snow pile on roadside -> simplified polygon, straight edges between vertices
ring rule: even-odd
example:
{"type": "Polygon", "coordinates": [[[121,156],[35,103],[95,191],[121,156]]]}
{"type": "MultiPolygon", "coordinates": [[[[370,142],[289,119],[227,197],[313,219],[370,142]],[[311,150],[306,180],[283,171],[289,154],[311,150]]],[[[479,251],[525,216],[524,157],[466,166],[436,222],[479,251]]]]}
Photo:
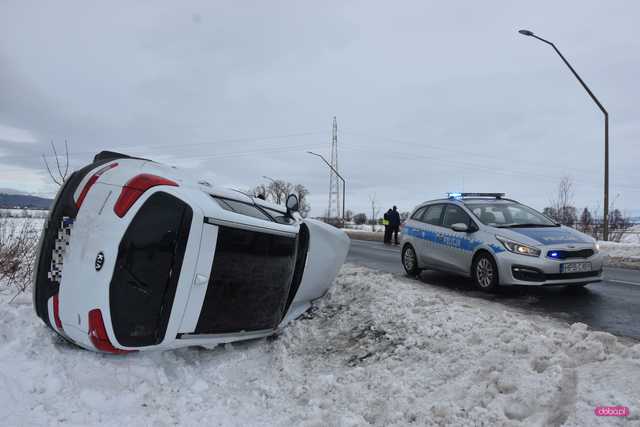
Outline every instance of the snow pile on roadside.
{"type": "Polygon", "coordinates": [[[640,225],[636,225],[632,227],[631,227],[626,234],[622,236],[621,242],[624,243],[632,243],[640,245],[640,225]]]}
{"type": "Polygon", "coordinates": [[[611,257],[631,259],[636,260],[640,260],[640,243],[609,242],[601,241],[599,242],[601,251],[611,257]]]}
{"type": "Polygon", "coordinates": [[[175,424],[344,426],[367,425],[566,425],[570,426],[625,425],[630,421],[640,422],[640,343],[626,343],[611,334],[589,331],[584,324],[566,325],[552,320],[513,311],[498,304],[471,298],[414,281],[346,264],[338,277],[336,285],[311,313],[284,329],[276,340],[261,340],[208,350],[192,349],[111,357],[76,349],[54,336],[34,315],[27,294],[10,306],[0,296],[0,419],[9,425],[44,424],[171,425],[175,424]],[[622,405],[630,407],[631,419],[595,417],[595,406],[622,405]]]}

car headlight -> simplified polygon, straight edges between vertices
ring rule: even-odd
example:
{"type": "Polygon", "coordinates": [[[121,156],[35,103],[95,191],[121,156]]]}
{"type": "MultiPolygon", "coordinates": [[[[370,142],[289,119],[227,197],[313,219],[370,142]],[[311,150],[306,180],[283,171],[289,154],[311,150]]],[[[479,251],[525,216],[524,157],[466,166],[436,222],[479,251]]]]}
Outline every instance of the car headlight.
{"type": "Polygon", "coordinates": [[[495,235],[496,239],[501,242],[504,247],[509,251],[517,254],[529,256],[536,257],[540,256],[541,251],[540,249],[522,244],[501,236],[495,235]]]}
{"type": "Polygon", "coordinates": [[[594,245],[594,252],[596,253],[600,252],[600,244],[599,242],[595,242],[594,245]]]}

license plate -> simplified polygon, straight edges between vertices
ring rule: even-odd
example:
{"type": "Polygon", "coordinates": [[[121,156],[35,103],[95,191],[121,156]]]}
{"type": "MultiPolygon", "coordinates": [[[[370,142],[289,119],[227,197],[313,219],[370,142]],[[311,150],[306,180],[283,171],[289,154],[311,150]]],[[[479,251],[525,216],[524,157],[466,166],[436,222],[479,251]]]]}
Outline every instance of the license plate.
{"type": "Polygon", "coordinates": [[[51,265],[48,273],[48,277],[51,281],[60,283],[64,260],[64,257],[70,241],[70,236],[73,226],[74,219],[67,217],[63,217],[54,244],[51,261],[51,265]]]}
{"type": "Polygon", "coordinates": [[[590,262],[578,262],[574,263],[566,263],[562,264],[560,269],[561,273],[570,273],[587,272],[592,270],[592,266],[590,262]]]}

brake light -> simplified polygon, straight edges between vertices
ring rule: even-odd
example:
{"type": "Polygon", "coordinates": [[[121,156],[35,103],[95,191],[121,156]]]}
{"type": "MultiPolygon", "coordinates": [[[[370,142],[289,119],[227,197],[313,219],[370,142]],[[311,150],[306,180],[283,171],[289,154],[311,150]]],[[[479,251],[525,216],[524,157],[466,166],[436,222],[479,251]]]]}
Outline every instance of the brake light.
{"type": "Polygon", "coordinates": [[[55,323],[57,328],[62,331],[63,329],[61,321],[59,315],[59,298],[57,293],[53,297],[53,314],[55,323]]]}
{"type": "Polygon", "coordinates": [[[115,354],[122,354],[132,352],[131,350],[124,350],[115,348],[109,340],[103,320],[101,312],[99,309],[93,309],[88,314],[89,337],[92,343],[98,350],[115,354]]]}
{"type": "Polygon", "coordinates": [[[140,174],[128,181],[123,188],[117,201],[114,207],[114,211],[121,219],[146,190],[153,187],[162,185],[178,187],[177,183],[171,180],[151,174],[140,174]]]}
{"type": "Polygon", "coordinates": [[[118,166],[118,163],[113,163],[100,169],[88,180],[78,198],[76,202],[76,206],[79,210],[86,196],[91,188],[97,181],[102,174],[107,171],[118,166]]]}

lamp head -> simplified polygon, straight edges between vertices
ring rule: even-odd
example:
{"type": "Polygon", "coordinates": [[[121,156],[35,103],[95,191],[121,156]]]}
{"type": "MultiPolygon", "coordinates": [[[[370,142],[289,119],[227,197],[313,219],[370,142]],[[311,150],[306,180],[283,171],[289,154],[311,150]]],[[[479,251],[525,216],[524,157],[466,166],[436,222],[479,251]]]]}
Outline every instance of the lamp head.
{"type": "Polygon", "coordinates": [[[518,31],[520,34],[527,36],[532,36],[535,34],[532,31],[524,29],[522,29],[518,31]]]}

